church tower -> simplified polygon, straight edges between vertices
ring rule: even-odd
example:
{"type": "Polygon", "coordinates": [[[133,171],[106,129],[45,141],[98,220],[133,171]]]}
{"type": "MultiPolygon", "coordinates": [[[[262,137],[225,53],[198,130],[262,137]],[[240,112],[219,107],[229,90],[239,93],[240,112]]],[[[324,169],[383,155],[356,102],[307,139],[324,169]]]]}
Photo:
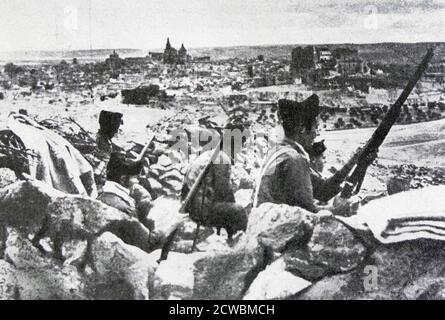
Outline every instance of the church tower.
{"type": "Polygon", "coordinates": [[[171,46],[169,38],[167,38],[167,40],[166,47],[164,51],[164,55],[163,59],[164,63],[169,64],[176,64],[177,62],[178,57],[178,53],[176,49],[171,46]]]}

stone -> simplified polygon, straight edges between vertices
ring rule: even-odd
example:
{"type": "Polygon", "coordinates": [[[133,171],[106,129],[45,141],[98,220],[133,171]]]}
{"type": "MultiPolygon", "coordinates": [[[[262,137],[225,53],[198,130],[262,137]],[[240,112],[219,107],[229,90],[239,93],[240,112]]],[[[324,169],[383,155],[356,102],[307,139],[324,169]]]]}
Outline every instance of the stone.
{"type": "Polygon", "coordinates": [[[118,221],[131,220],[128,215],[99,201],[77,196],[64,196],[52,202],[48,209],[51,216],[52,227],[65,235],[70,239],[76,238],[76,234],[83,235],[98,234],[110,224],[118,221]]]}
{"type": "Polygon", "coordinates": [[[363,285],[361,288],[353,281],[357,278],[353,275],[349,274],[345,274],[343,275],[338,275],[327,277],[316,283],[312,286],[305,292],[297,296],[297,299],[302,300],[341,300],[358,299],[359,294],[363,292],[363,285]]]}
{"type": "Polygon", "coordinates": [[[221,300],[241,300],[247,289],[260,271],[264,268],[264,260],[263,251],[258,246],[251,243],[241,243],[231,250],[206,252],[205,256],[199,259],[194,263],[195,269],[195,282],[193,299],[204,300],[202,299],[221,300]]]}
{"type": "Polygon", "coordinates": [[[13,265],[9,263],[4,260],[0,260],[0,300],[15,300],[19,298],[16,275],[16,271],[13,265]]]}
{"type": "Polygon", "coordinates": [[[8,237],[5,253],[5,258],[14,265],[16,274],[18,293],[20,299],[25,300],[82,300],[89,299],[86,289],[87,279],[77,271],[77,268],[71,265],[61,265],[57,260],[43,256],[41,252],[32,245],[30,241],[17,232],[10,230],[8,237]]]}
{"type": "Polygon", "coordinates": [[[168,237],[170,235],[177,229],[178,229],[188,216],[179,213],[180,203],[178,200],[164,197],[161,197],[152,202],[153,207],[146,218],[154,224],[154,231],[153,229],[154,236],[151,237],[151,242],[152,250],[159,248],[164,244],[168,237]]]}
{"type": "Polygon", "coordinates": [[[6,242],[8,234],[7,231],[7,227],[4,225],[0,225],[0,259],[3,259],[4,255],[4,253],[6,246],[6,242]]]}
{"type": "Polygon", "coordinates": [[[300,246],[306,244],[310,237],[316,220],[316,216],[298,207],[294,207],[283,204],[264,203],[259,207],[252,210],[249,216],[248,226],[246,234],[250,237],[257,237],[260,244],[274,251],[281,252],[289,245],[300,246]]]}
{"type": "Polygon", "coordinates": [[[235,192],[234,197],[235,195],[235,202],[240,205],[244,208],[246,208],[250,206],[252,202],[252,195],[254,191],[253,189],[239,189],[239,190],[235,192]]]}
{"type": "Polygon", "coordinates": [[[172,160],[169,157],[169,156],[162,154],[159,158],[157,164],[163,167],[167,167],[173,164],[172,160]]]}
{"type": "Polygon", "coordinates": [[[442,283],[442,279],[445,275],[443,264],[445,260],[445,242],[432,240],[421,239],[413,241],[410,241],[388,245],[378,247],[365,264],[376,266],[378,273],[378,287],[380,291],[385,291],[389,293],[396,299],[412,299],[422,295],[422,293],[428,291],[428,287],[432,286],[437,278],[437,283],[442,283]],[[419,292],[415,293],[410,287],[414,287],[419,286],[419,292]],[[409,287],[405,290],[406,285],[409,287]]]}
{"type": "Polygon", "coordinates": [[[175,150],[167,150],[166,154],[172,162],[174,164],[181,163],[183,161],[183,157],[181,153],[179,151],[175,150]]]}
{"type": "MultiPolygon", "coordinates": [[[[178,230],[177,237],[178,239],[187,240],[192,240],[194,239],[197,226],[196,222],[192,221],[188,216],[185,216],[183,221],[180,225],[178,230]]],[[[208,227],[200,226],[200,229],[198,238],[198,242],[205,240],[208,237],[214,233],[214,232],[213,228],[208,227]]]]}
{"type": "Polygon", "coordinates": [[[352,232],[334,218],[322,219],[314,228],[312,237],[307,245],[310,261],[318,265],[323,266],[334,272],[345,272],[354,269],[365,259],[366,249],[356,236],[355,238],[352,232]]]}
{"type": "Polygon", "coordinates": [[[92,262],[96,271],[94,285],[92,295],[96,299],[123,299],[148,300],[150,296],[149,291],[150,282],[152,281],[158,265],[154,257],[136,247],[126,244],[112,233],[106,232],[93,242],[91,251],[92,257],[92,262]]]}
{"type": "Polygon", "coordinates": [[[253,189],[254,187],[254,180],[243,167],[239,165],[236,165],[232,167],[231,172],[231,182],[232,188],[235,192],[236,191],[240,189],[253,189]]]}
{"type": "Polygon", "coordinates": [[[164,188],[164,193],[168,194],[172,193],[174,194],[178,194],[181,192],[182,186],[182,182],[175,180],[167,180],[165,183],[168,188],[164,188]]]}
{"type": "Polygon", "coordinates": [[[188,254],[173,252],[171,252],[167,260],[162,261],[159,265],[154,276],[153,287],[153,294],[152,299],[157,300],[163,300],[192,299],[194,294],[195,274],[195,269],[194,265],[197,260],[205,254],[197,252],[192,254],[188,254]]]}
{"type": "Polygon", "coordinates": [[[58,197],[63,196],[62,193],[39,181],[19,181],[4,188],[0,189],[0,224],[17,228],[26,233],[37,233],[46,224],[48,208],[49,204],[58,197]]]}
{"type": "Polygon", "coordinates": [[[62,253],[63,257],[65,257],[64,265],[67,265],[74,264],[78,261],[80,261],[86,254],[87,256],[87,248],[88,242],[85,240],[73,240],[65,242],[64,242],[62,246],[62,253]]]}
{"type": "Polygon", "coordinates": [[[443,267],[445,257],[444,242],[423,239],[378,247],[375,252],[366,259],[360,266],[348,273],[339,275],[335,275],[323,278],[302,294],[297,296],[298,299],[395,299],[442,299],[444,292],[444,285],[445,271],[443,267]]]}
{"type": "Polygon", "coordinates": [[[16,182],[18,180],[16,174],[11,169],[7,168],[0,168],[0,189],[5,187],[16,182]]]}
{"type": "Polygon", "coordinates": [[[445,300],[445,277],[435,277],[425,276],[417,279],[408,284],[402,291],[404,298],[411,300],[445,300]]]}
{"type": "MultiPolygon", "coordinates": [[[[204,300],[210,299],[221,300],[230,300],[241,299],[250,284],[263,267],[264,260],[262,252],[257,246],[252,246],[241,243],[235,248],[225,248],[221,251],[196,252],[189,254],[171,252],[167,260],[161,262],[159,267],[155,275],[154,287],[155,299],[181,299],[204,300]]],[[[157,253],[153,256],[158,257],[160,253],[157,253]]]]}
{"type": "Polygon", "coordinates": [[[281,259],[280,259],[267,266],[265,270],[260,272],[248,289],[247,293],[242,300],[274,300],[285,299],[295,295],[311,285],[311,282],[296,276],[285,270],[286,263],[281,259]]]}
{"type": "Polygon", "coordinates": [[[135,218],[129,216],[123,212],[106,205],[99,201],[94,200],[77,196],[63,196],[52,202],[48,209],[49,214],[51,218],[48,233],[53,238],[57,238],[64,242],[75,239],[79,240],[90,240],[101,233],[108,231],[113,233],[128,244],[136,246],[146,251],[151,251],[150,240],[151,238],[149,230],[135,218]]]}
{"type": "Polygon", "coordinates": [[[329,270],[326,266],[318,265],[310,260],[309,253],[305,250],[293,250],[285,253],[281,256],[285,264],[285,270],[290,272],[305,279],[312,281],[318,280],[329,274],[329,270]]]}
{"type": "Polygon", "coordinates": [[[166,181],[170,183],[174,182],[178,182],[182,184],[184,177],[179,170],[175,169],[174,170],[170,170],[163,174],[158,178],[161,180],[166,181]]]}
{"type": "Polygon", "coordinates": [[[224,230],[222,230],[221,235],[216,235],[218,234],[214,233],[202,241],[197,244],[196,248],[198,251],[205,252],[215,251],[220,252],[230,250],[231,248],[227,241],[227,235],[223,234],[224,230]]]}
{"type": "Polygon", "coordinates": [[[159,195],[163,193],[163,188],[162,184],[159,183],[156,179],[152,178],[148,178],[149,185],[151,186],[151,189],[153,192],[154,193],[153,196],[159,195]]]}
{"type": "Polygon", "coordinates": [[[172,243],[171,251],[173,252],[184,253],[191,253],[192,248],[193,244],[193,240],[177,240],[172,243]]]}
{"type": "Polygon", "coordinates": [[[410,190],[411,181],[412,179],[408,176],[391,175],[388,179],[386,183],[388,195],[396,194],[397,193],[410,190]]]}

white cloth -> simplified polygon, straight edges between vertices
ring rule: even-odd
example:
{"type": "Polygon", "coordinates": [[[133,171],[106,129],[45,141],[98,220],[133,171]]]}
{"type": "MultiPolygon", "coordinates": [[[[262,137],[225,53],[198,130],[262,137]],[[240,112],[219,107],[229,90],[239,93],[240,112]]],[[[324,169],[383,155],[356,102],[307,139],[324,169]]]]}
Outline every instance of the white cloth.
{"type": "Polygon", "coordinates": [[[338,217],[336,218],[356,229],[360,229],[369,228],[377,240],[385,244],[417,239],[421,238],[439,240],[445,240],[445,186],[431,186],[431,187],[403,192],[372,201],[360,208],[357,215],[348,218],[338,217]]]}
{"type": "Polygon", "coordinates": [[[63,138],[54,132],[40,125],[31,119],[23,115],[13,113],[9,117],[7,123],[9,129],[21,139],[25,147],[35,152],[39,158],[37,162],[31,157],[29,163],[30,177],[38,180],[43,181],[58,190],[71,194],[77,194],[85,196],[97,197],[97,189],[94,180],[93,169],[79,151],[63,138]],[[90,196],[81,179],[81,175],[87,175],[90,183],[91,193],[90,196]]]}

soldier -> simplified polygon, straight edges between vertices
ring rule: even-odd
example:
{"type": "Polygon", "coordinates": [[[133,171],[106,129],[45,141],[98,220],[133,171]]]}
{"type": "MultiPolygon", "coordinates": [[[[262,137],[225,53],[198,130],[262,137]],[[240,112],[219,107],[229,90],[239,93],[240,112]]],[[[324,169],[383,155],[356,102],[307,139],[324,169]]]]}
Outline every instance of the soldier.
{"type": "Polygon", "coordinates": [[[107,180],[97,200],[99,200],[128,214],[128,215],[137,217],[135,201],[130,195],[130,189],[134,184],[131,178],[138,175],[142,168],[142,162],[131,163],[125,160],[125,156],[117,152],[113,152],[110,157],[107,167],[107,180]]]}
{"type": "Polygon", "coordinates": [[[117,149],[113,146],[112,139],[117,133],[120,127],[123,123],[122,119],[123,115],[122,113],[118,113],[101,110],[99,117],[99,122],[100,128],[96,136],[97,147],[99,151],[103,152],[109,156],[114,149],[112,148],[117,149]]]}
{"type": "MultiPolygon", "coordinates": [[[[221,227],[226,229],[230,242],[232,239],[232,235],[237,231],[246,229],[247,225],[247,216],[243,207],[235,203],[234,193],[231,187],[230,179],[231,173],[231,164],[236,156],[233,151],[237,149],[232,140],[232,134],[234,129],[239,129],[241,133],[245,129],[232,122],[226,126],[223,135],[220,146],[215,146],[221,150],[214,161],[210,165],[206,174],[202,181],[198,190],[186,210],[189,214],[190,218],[198,224],[197,233],[200,225],[211,227],[216,227],[219,235],[221,227]],[[229,140],[229,144],[230,148],[226,147],[229,140]]],[[[192,188],[201,172],[205,169],[207,164],[211,158],[214,150],[208,150],[200,155],[191,165],[187,171],[184,180],[181,196],[183,202],[192,188]]]]}
{"type": "Polygon", "coordinates": [[[318,95],[313,95],[301,103],[283,99],[279,100],[278,109],[278,115],[282,121],[285,137],[277,147],[270,150],[264,160],[256,185],[253,204],[254,209],[265,202],[284,204],[301,207],[314,213],[327,208],[316,205],[314,199],[324,202],[328,201],[341,191],[340,186],[357,161],[359,152],[355,153],[342,169],[328,179],[324,179],[311,165],[311,160],[306,150],[310,150],[318,133],[317,127],[318,123],[317,118],[320,112],[318,95]]]}
{"type": "Polygon", "coordinates": [[[112,142],[112,138],[116,135],[120,127],[123,123],[123,114],[101,110],[99,117],[99,123],[100,127],[96,135],[96,144],[94,152],[94,163],[95,171],[94,169],[95,180],[99,190],[99,192],[107,180],[106,175],[108,163],[113,152],[122,152],[123,150],[112,142]]]}

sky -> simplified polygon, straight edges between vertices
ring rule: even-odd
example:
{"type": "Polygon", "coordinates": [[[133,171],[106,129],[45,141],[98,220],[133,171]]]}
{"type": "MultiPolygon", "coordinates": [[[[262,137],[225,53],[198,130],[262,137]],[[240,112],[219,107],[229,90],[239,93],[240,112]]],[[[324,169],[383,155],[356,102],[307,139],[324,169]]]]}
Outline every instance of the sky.
{"type": "Polygon", "coordinates": [[[349,43],[404,42],[445,41],[445,0],[248,0],[31,0],[0,0],[0,51],[101,49],[118,48],[132,48],[143,49],[164,48],[167,36],[178,49],[183,42],[187,48],[242,45],[349,43]]]}

